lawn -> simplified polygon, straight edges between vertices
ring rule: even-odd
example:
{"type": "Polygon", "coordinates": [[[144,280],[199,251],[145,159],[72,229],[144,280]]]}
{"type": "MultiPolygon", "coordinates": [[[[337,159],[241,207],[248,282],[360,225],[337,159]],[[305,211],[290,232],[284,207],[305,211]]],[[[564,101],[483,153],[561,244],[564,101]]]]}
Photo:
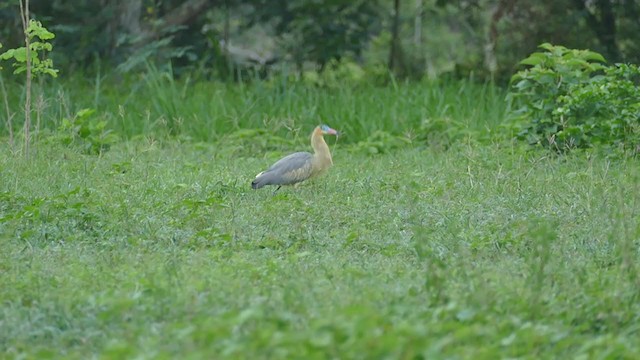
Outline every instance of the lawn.
{"type": "Polygon", "coordinates": [[[410,146],[372,155],[357,145],[331,141],[335,165],[326,176],[297,188],[251,190],[252,177],[288,151],[303,149],[308,145],[285,146],[252,155],[223,142],[196,143],[147,138],[120,142],[101,156],[85,155],[69,147],[43,142],[31,160],[5,155],[0,160],[0,352],[7,358],[363,358],[630,358],[640,357],[640,320],[638,242],[640,235],[640,170],[635,159],[608,160],[604,156],[581,153],[559,156],[502,142],[457,142],[450,148],[410,146]]]}

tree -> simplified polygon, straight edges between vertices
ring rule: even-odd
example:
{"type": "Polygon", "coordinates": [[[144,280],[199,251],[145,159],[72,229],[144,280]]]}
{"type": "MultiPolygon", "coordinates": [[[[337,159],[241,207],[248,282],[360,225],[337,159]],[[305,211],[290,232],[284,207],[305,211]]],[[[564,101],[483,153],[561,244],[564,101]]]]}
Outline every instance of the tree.
{"type": "MultiPolygon", "coordinates": [[[[137,42],[144,44],[154,38],[157,38],[165,30],[171,27],[191,25],[195,20],[199,19],[202,14],[207,9],[219,5],[217,1],[205,0],[188,0],[172,9],[153,24],[145,24],[137,42]]],[[[139,10],[138,5],[134,9],[139,10]]],[[[138,4],[141,0],[137,0],[138,4]]]]}
{"type": "Polygon", "coordinates": [[[293,58],[294,62],[300,66],[305,62],[315,62],[321,71],[329,61],[351,55],[357,58],[367,46],[372,33],[379,31],[381,12],[378,0],[355,0],[351,1],[337,0],[253,0],[254,14],[249,25],[255,22],[270,23],[284,48],[293,58]]]}
{"type": "Polygon", "coordinates": [[[393,13],[392,23],[391,30],[391,41],[390,46],[388,66],[390,71],[398,72],[404,69],[402,50],[400,39],[400,0],[394,0],[393,13]]]}
{"type": "Polygon", "coordinates": [[[485,65],[492,75],[498,70],[496,50],[499,35],[498,24],[513,8],[515,5],[517,0],[499,0],[495,5],[492,11],[489,25],[487,42],[485,46],[485,65]]]}
{"type": "MultiPolygon", "coordinates": [[[[294,64],[300,69],[314,63],[320,71],[332,61],[347,57],[371,64],[384,65],[396,73],[416,77],[428,72],[432,76],[453,70],[458,76],[490,74],[505,80],[515,70],[517,62],[544,41],[573,48],[589,48],[602,53],[611,61],[640,62],[640,0],[417,0],[408,2],[399,0],[82,0],[33,1],[31,12],[47,23],[56,35],[54,61],[66,70],[90,65],[97,59],[106,64],[128,70],[146,61],[172,64],[174,69],[187,72],[196,69],[228,68],[224,63],[268,64],[276,61],[294,64]],[[266,51],[258,50],[256,38],[274,44],[266,51]]],[[[16,2],[0,2],[0,35],[5,47],[16,47],[22,38],[16,2]]],[[[211,71],[220,77],[226,70],[211,71]]]]}
{"type": "Polygon", "coordinates": [[[601,45],[606,49],[605,53],[610,60],[615,62],[621,60],[621,54],[617,43],[616,30],[616,17],[614,11],[614,4],[609,0],[597,0],[593,1],[581,0],[573,0],[575,7],[582,13],[585,18],[587,23],[596,36],[601,45]],[[592,2],[592,6],[587,6],[592,2]]]}

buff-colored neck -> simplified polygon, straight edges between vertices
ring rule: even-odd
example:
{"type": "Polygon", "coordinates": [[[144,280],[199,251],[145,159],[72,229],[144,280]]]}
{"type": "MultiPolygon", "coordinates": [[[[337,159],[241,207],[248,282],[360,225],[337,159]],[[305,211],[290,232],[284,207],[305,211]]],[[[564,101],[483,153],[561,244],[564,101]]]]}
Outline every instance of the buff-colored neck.
{"type": "Polygon", "coordinates": [[[322,131],[320,127],[316,127],[313,132],[311,138],[311,144],[314,150],[314,157],[317,159],[330,165],[332,164],[332,159],[331,154],[329,148],[324,139],[322,131]]]}

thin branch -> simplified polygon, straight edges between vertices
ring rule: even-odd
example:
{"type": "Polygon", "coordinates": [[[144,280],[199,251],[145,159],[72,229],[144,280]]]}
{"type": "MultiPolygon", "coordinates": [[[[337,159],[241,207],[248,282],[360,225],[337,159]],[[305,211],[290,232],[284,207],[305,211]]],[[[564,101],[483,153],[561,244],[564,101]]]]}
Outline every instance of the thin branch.
{"type": "Polygon", "coordinates": [[[31,111],[31,85],[32,79],[30,39],[27,31],[29,18],[29,0],[24,0],[24,6],[22,0],[20,0],[20,7],[25,39],[26,53],[26,85],[25,108],[24,137],[24,151],[25,157],[29,157],[31,111]]]}
{"type": "Polygon", "coordinates": [[[8,99],[8,96],[2,75],[0,73],[0,90],[2,91],[2,95],[4,103],[6,109],[6,113],[7,119],[6,119],[9,136],[9,142],[12,152],[14,148],[14,138],[12,125],[12,121],[13,115],[10,111],[8,99]]]}

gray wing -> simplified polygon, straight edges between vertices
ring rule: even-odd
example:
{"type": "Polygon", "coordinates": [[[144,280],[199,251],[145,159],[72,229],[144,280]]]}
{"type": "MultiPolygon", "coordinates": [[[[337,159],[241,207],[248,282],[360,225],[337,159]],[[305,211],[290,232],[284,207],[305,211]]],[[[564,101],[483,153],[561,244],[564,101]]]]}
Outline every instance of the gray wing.
{"type": "Polygon", "coordinates": [[[267,185],[290,185],[307,179],[310,175],[312,171],[312,161],[313,155],[307,152],[296,152],[285,157],[276,162],[268,169],[257,176],[254,182],[258,188],[267,185]]]}
{"type": "Polygon", "coordinates": [[[301,168],[308,164],[311,164],[312,154],[308,152],[297,152],[286,156],[279,160],[270,167],[267,171],[275,171],[284,173],[301,168]]]}

